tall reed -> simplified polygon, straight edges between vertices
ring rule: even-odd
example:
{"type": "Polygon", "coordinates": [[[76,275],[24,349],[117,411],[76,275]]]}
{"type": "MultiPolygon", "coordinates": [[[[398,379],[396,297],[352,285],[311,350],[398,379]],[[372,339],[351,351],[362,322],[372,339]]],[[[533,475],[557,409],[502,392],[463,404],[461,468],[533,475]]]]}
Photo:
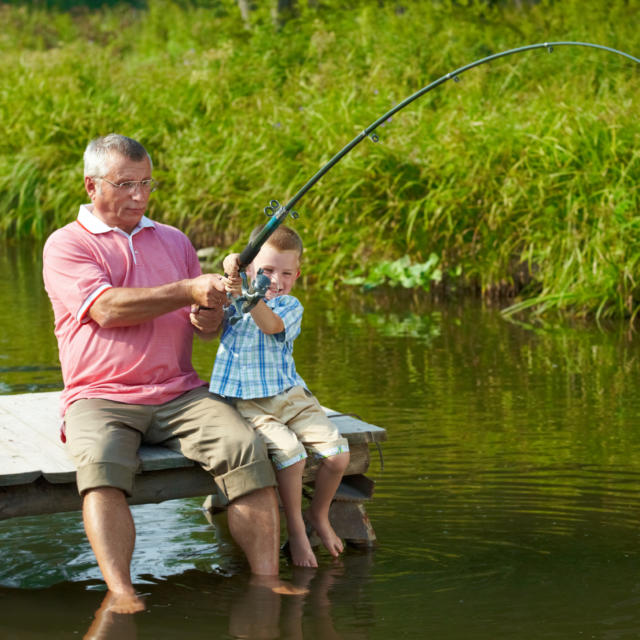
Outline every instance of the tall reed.
{"type": "MultiPolygon", "coordinates": [[[[0,63],[0,113],[6,134],[0,138],[0,231],[7,237],[42,236],[75,217],[83,193],[81,155],[88,139],[115,130],[139,139],[150,149],[161,188],[152,198],[150,216],[182,227],[196,243],[240,248],[271,198],[285,202],[337,151],[395,103],[449,71],[489,53],[536,42],[567,40],[596,42],[640,56],[639,0],[543,2],[520,9],[507,4],[432,2],[379,3],[326,1],[314,9],[300,2],[300,16],[275,29],[265,7],[257,10],[248,31],[233,0],[195,4],[150,0],[146,9],[121,5],[95,10],[63,10],[0,4],[0,63]]],[[[412,263],[425,263],[435,253],[446,282],[491,293],[517,293],[521,308],[635,316],[640,303],[636,272],[640,246],[638,211],[639,139],[639,69],[628,59],[588,49],[559,48],[551,55],[540,49],[490,63],[464,74],[460,83],[447,83],[401,112],[379,129],[380,142],[363,141],[299,203],[300,219],[293,223],[307,242],[305,271],[326,283],[338,282],[347,274],[365,277],[375,265],[408,255],[412,263]]]]}

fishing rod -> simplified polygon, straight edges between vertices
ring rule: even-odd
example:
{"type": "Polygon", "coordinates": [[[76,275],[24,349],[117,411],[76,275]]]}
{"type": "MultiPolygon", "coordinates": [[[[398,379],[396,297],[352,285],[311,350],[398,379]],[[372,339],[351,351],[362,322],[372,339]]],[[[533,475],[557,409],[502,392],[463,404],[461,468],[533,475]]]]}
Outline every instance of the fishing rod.
{"type": "Polygon", "coordinates": [[[260,273],[253,283],[248,283],[244,271],[257,255],[261,248],[271,235],[284,221],[289,214],[294,219],[298,217],[298,213],[292,209],[297,203],[324,175],[365,138],[370,138],[375,144],[379,139],[375,130],[390,118],[416,100],[449,80],[459,82],[461,74],[473,68],[500,58],[536,49],[545,49],[552,54],[554,47],[565,46],[586,47],[605,51],[619,55],[640,64],[640,59],[622,51],[602,45],[585,42],[560,41],[534,44],[511,49],[481,58],[447,73],[411,95],[381,116],[350,141],[310,178],[294,196],[284,206],[274,199],[263,210],[271,218],[239,254],[238,261],[239,269],[242,279],[242,295],[237,297],[230,296],[231,302],[228,313],[232,313],[231,306],[237,311],[234,321],[238,320],[240,316],[250,310],[264,295],[269,285],[268,278],[260,273]]]}
{"type": "Polygon", "coordinates": [[[279,225],[290,215],[294,220],[299,215],[292,209],[296,204],[320,179],[357,145],[366,138],[370,138],[374,142],[378,142],[378,136],[374,132],[377,128],[398,112],[419,98],[447,81],[451,80],[458,82],[463,73],[473,68],[497,59],[527,51],[544,48],[551,54],[556,46],[575,46],[592,48],[602,50],[622,56],[640,64],[640,59],[622,51],[602,45],[584,42],[561,41],[534,44],[511,49],[476,60],[442,76],[408,97],[381,116],[367,127],[337,153],[313,176],[302,187],[285,205],[281,205],[277,200],[272,200],[264,209],[265,214],[269,215],[270,219],[264,226],[254,239],[249,242],[240,254],[238,260],[241,272],[253,261],[262,246],[279,225]]]}

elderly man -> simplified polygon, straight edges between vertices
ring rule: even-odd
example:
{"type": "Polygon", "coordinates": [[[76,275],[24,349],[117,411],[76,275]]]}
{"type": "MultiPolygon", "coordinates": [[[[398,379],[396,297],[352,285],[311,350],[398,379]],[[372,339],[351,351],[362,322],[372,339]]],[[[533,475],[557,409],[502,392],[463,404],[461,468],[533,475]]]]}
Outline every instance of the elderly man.
{"type": "Polygon", "coordinates": [[[54,310],[55,328],[65,388],[62,395],[63,437],[77,465],[77,487],[82,497],[85,530],[111,595],[111,610],[128,614],[145,608],[131,583],[130,566],[136,532],[126,498],[132,492],[137,464],[137,450],[141,442],[160,443],[194,460],[213,475],[221,498],[228,503],[229,530],[246,555],[252,572],[275,590],[287,589],[278,580],[279,521],[274,474],[263,444],[234,409],[210,392],[191,366],[192,334],[205,338],[214,336],[220,327],[225,297],[220,275],[202,275],[195,250],[184,234],[172,227],[152,221],[144,215],[150,194],[155,189],[150,156],[141,144],[124,136],[112,134],[90,141],[84,155],[84,184],[92,203],[81,206],[76,220],[51,234],[44,248],[44,282],[54,310]]]}

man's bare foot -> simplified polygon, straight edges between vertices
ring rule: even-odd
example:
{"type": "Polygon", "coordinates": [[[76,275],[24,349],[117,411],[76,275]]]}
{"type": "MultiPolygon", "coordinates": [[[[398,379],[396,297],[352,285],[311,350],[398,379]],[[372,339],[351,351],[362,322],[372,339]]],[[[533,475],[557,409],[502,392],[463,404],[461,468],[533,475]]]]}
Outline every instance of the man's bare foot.
{"type": "Polygon", "coordinates": [[[110,592],[111,597],[107,605],[107,610],[113,613],[124,614],[132,614],[145,610],[145,605],[144,600],[134,593],[133,594],[123,593],[118,593],[110,592]]]}
{"type": "Polygon", "coordinates": [[[344,551],[344,547],[341,539],[336,534],[327,518],[317,518],[310,509],[305,514],[306,518],[315,531],[324,546],[327,550],[334,558],[344,551]]]}
{"type": "Polygon", "coordinates": [[[269,576],[252,574],[250,584],[254,586],[262,586],[271,590],[275,593],[282,595],[291,595],[296,596],[305,595],[308,593],[308,589],[300,587],[296,587],[289,583],[282,580],[277,576],[269,576]]]}
{"type": "MultiPolygon", "coordinates": [[[[124,603],[117,604],[118,600],[118,596],[112,592],[108,591],[95,615],[91,625],[86,633],[83,637],[84,640],[104,640],[108,638],[118,638],[118,640],[134,640],[137,636],[137,632],[135,619],[130,615],[117,615],[120,614],[129,614],[144,609],[144,603],[141,609],[134,611],[129,610],[129,607],[124,607],[128,610],[123,611],[119,609],[124,603]]],[[[136,596],[135,596],[140,602],[144,602],[136,596]]]]}
{"type": "Polygon", "coordinates": [[[318,568],[318,563],[309,541],[306,531],[303,531],[301,535],[289,535],[289,551],[292,561],[295,566],[311,568],[318,568]]]}

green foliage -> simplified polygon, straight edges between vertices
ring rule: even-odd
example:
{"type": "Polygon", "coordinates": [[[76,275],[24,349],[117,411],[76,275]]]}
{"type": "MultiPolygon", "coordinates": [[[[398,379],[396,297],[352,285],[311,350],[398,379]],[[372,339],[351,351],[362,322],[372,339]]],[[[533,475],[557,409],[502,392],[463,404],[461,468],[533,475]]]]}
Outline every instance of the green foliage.
{"type": "MultiPolygon", "coordinates": [[[[443,75],[482,56],[531,43],[558,40],[594,42],[640,55],[639,0],[541,2],[518,9],[510,2],[407,1],[402,3],[326,0],[312,7],[300,1],[297,16],[275,28],[267,3],[257,3],[248,29],[234,0],[185,1],[149,0],[146,6],[120,4],[63,11],[60,4],[0,4],[0,118],[6,133],[0,139],[0,233],[8,237],[42,236],[75,217],[83,195],[81,154],[89,138],[115,131],[140,139],[150,151],[161,188],[151,199],[150,216],[183,228],[197,244],[239,249],[273,197],[284,203],[336,152],[399,101],[443,75]]],[[[296,226],[306,242],[304,273],[329,281],[347,272],[367,283],[386,282],[428,288],[434,279],[432,256],[444,278],[493,294],[517,291],[526,305],[544,313],[555,308],[603,316],[635,316],[640,308],[637,266],[640,255],[640,224],[637,220],[640,147],[638,91],[640,75],[633,61],[593,49],[557,47],[553,54],[538,50],[494,61],[463,74],[459,83],[446,83],[399,113],[377,130],[381,142],[363,141],[299,202],[296,226]]]]}
{"type": "Polygon", "coordinates": [[[440,261],[436,254],[431,254],[425,263],[411,264],[409,256],[404,256],[394,261],[385,261],[373,264],[366,275],[352,274],[343,281],[348,285],[359,285],[366,289],[372,289],[383,285],[400,286],[407,288],[421,288],[429,291],[432,283],[440,283],[442,279],[442,272],[438,265],[440,261]]]}

